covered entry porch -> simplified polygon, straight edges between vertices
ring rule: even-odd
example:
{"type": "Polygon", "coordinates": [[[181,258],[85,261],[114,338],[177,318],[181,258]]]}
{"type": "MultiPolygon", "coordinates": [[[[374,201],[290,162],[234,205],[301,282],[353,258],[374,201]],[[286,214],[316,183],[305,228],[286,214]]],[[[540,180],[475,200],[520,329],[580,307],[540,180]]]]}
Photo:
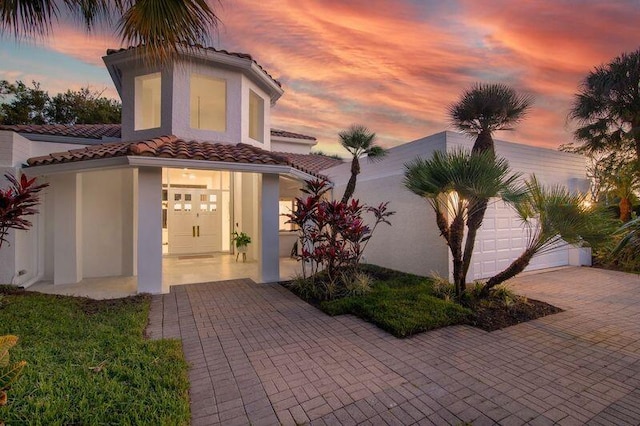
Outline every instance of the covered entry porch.
{"type": "MultiPolygon", "coordinates": [[[[136,292],[167,293],[170,285],[238,278],[251,278],[258,282],[272,282],[280,280],[281,230],[280,212],[283,194],[288,197],[287,188],[299,188],[303,181],[315,177],[291,165],[283,158],[252,147],[226,145],[225,150],[234,149],[235,157],[220,161],[133,155],[96,159],[72,151],[60,160],[52,155],[43,160],[32,159],[29,175],[38,175],[50,182],[41,210],[42,219],[34,229],[31,247],[35,255],[38,273],[35,285],[59,287],[78,284],[126,282],[133,283],[136,292]],[[252,238],[246,263],[236,262],[230,238],[232,230],[247,232],[252,238]],[[199,174],[216,183],[209,186],[179,181],[184,175],[199,174]],[[192,230],[177,237],[170,227],[181,223],[183,228],[192,230]],[[200,245],[185,241],[205,241],[205,236],[209,236],[208,241],[200,245]]],[[[112,150],[111,146],[102,145],[101,149],[112,150]]],[[[112,144],[117,150],[121,144],[112,144]]]]}

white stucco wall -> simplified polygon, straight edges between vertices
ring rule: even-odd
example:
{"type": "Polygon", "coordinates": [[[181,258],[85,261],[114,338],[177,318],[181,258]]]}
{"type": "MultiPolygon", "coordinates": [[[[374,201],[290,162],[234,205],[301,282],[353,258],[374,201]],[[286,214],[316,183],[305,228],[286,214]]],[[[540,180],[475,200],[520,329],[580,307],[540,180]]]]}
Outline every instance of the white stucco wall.
{"type": "Polygon", "coordinates": [[[292,153],[299,154],[310,154],[312,147],[316,145],[316,141],[312,140],[300,139],[287,138],[271,137],[271,151],[292,153]]]}
{"type": "MultiPolygon", "coordinates": [[[[123,170],[108,170],[104,171],[83,173],[82,188],[82,223],[83,255],[82,260],[83,276],[87,278],[97,277],[116,276],[123,274],[123,255],[125,245],[131,246],[129,238],[130,234],[124,235],[125,214],[124,209],[125,204],[123,188],[128,181],[123,170]]],[[[131,203],[128,203],[129,210],[131,210],[131,203]]]]}

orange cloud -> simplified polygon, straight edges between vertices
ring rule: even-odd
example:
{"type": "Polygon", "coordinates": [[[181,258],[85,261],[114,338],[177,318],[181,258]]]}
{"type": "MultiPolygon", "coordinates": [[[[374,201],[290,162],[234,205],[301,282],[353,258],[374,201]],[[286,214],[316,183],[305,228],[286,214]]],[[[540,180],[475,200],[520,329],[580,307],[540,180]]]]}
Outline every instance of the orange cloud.
{"type": "MultiPolygon", "coordinates": [[[[249,53],[285,86],[285,92],[272,113],[273,126],[317,136],[324,150],[337,151],[337,133],[352,123],[366,124],[378,134],[382,145],[391,146],[449,128],[447,109],[472,82],[503,82],[536,96],[536,102],[530,116],[513,132],[495,135],[500,138],[554,148],[573,139],[566,116],[579,83],[589,70],[623,52],[638,49],[637,24],[640,20],[640,4],[633,0],[610,2],[540,0],[516,2],[509,0],[461,0],[445,2],[437,0],[274,0],[259,2],[248,0],[231,0],[216,8],[222,22],[216,47],[249,53]]],[[[102,68],[101,57],[107,47],[116,47],[120,44],[112,35],[88,39],[83,31],[63,22],[54,39],[46,41],[50,48],[102,68]]]]}

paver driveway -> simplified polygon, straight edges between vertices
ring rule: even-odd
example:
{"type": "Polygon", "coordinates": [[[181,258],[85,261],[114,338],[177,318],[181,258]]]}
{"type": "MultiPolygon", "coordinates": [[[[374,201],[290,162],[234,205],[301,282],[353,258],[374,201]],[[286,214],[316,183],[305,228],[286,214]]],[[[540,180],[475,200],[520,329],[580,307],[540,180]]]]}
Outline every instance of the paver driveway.
{"type": "Polygon", "coordinates": [[[640,424],[640,276],[588,268],[570,268],[518,278],[514,284],[516,292],[552,303],[567,311],[491,333],[466,326],[449,327],[400,340],[352,316],[329,317],[303,302],[278,285],[260,285],[244,280],[174,287],[169,295],[154,297],[148,331],[152,337],[181,337],[190,369],[193,425],[274,424],[459,424],[466,421],[475,424],[640,424]]]}

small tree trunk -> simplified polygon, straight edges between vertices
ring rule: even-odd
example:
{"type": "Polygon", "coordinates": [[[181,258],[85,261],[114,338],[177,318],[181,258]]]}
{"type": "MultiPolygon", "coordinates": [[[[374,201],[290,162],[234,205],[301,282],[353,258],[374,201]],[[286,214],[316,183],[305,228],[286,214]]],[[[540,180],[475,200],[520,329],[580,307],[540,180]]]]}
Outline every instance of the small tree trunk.
{"type": "Polygon", "coordinates": [[[620,216],[620,220],[624,222],[627,222],[631,220],[632,209],[632,205],[630,199],[628,198],[621,198],[620,203],[619,201],[620,216]]]}
{"type": "Polygon", "coordinates": [[[492,138],[491,132],[488,130],[482,130],[478,135],[472,149],[472,153],[478,153],[491,152],[495,156],[494,142],[492,138]]]}
{"type": "Polygon", "coordinates": [[[464,235],[464,221],[462,217],[457,217],[451,222],[448,241],[453,259],[453,276],[456,293],[456,297],[460,300],[466,289],[466,277],[463,273],[462,250],[462,242],[464,235]]]}
{"type": "Polygon", "coordinates": [[[355,191],[357,179],[357,176],[360,172],[360,167],[358,158],[356,156],[352,159],[351,168],[351,176],[345,189],[345,191],[341,200],[342,203],[347,203],[348,201],[353,195],[355,191]]]}
{"type": "Polygon", "coordinates": [[[470,213],[467,220],[467,234],[463,256],[463,273],[466,279],[472,256],[478,229],[481,227],[487,207],[488,200],[486,199],[476,201],[469,206],[470,213]]]}
{"type": "Polygon", "coordinates": [[[491,278],[487,281],[481,292],[481,297],[488,297],[490,289],[500,284],[522,272],[526,268],[537,251],[535,248],[528,248],[504,270],[491,278]]]}

